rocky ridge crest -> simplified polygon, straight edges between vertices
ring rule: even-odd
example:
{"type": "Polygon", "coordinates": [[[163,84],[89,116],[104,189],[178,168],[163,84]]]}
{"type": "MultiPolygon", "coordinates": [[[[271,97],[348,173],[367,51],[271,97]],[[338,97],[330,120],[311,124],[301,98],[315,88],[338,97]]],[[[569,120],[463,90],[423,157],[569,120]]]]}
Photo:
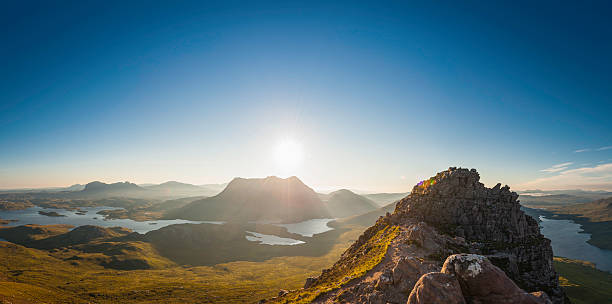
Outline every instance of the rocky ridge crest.
{"type": "MultiPolygon", "coordinates": [[[[475,169],[470,170],[452,167],[415,186],[411,194],[399,201],[394,212],[379,218],[375,225],[367,229],[330,269],[323,270],[321,277],[308,279],[303,289],[284,293],[271,301],[281,303],[433,303],[432,298],[424,295],[455,295],[456,303],[569,303],[558,283],[558,277],[552,266],[552,249],[549,241],[540,234],[537,221],[521,212],[517,194],[499,184],[492,188],[484,187],[475,169]],[[369,269],[359,277],[337,277],[335,284],[330,284],[330,273],[344,273],[339,271],[348,267],[355,267],[362,258],[383,245],[386,251],[376,261],[375,265],[360,265],[369,269]],[[452,255],[464,253],[476,258],[478,263],[469,263],[465,273],[473,273],[479,267],[485,270],[474,275],[461,276],[461,267],[443,267],[447,264],[460,265],[465,259],[452,255]],[[392,228],[395,235],[382,241],[376,240],[379,234],[392,228]],[[482,278],[493,278],[501,285],[484,285],[482,289],[475,288],[488,280],[482,278]],[[490,292],[494,297],[485,297],[490,292]]],[[[368,263],[372,264],[373,259],[367,259],[368,263]]]]}

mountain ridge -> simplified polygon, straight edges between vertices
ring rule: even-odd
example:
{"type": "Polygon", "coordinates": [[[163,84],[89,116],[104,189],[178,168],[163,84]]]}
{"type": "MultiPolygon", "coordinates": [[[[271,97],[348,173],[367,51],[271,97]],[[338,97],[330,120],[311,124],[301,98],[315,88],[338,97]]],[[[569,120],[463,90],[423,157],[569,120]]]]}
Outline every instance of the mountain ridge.
{"type": "Polygon", "coordinates": [[[443,286],[434,276],[416,286],[417,281],[429,273],[441,273],[437,278],[459,280],[460,289],[448,303],[476,302],[481,303],[568,303],[552,264],[552,249],[549,241],[540,234],[537,222],[523,213],[517,200],[519,194],[509,191],[509,187],[499,184],[492,188],[487,188],[481,183],[479,174],[473,170],[452,167],[416,185],[408,196],[397,202],[394,212],[381,217],[361,235],[331,268],[323,270],[319,277],[307,279],[303,289],[285,293],[269,301],[275,303],[405,303],[411,299],[409,303],[435,303],[430,296],[441,296],[441,290],[430,286],[443,286]],[[503,284],[491,294],[479,294],[482,290],[467,288],[474,283],[473,279],[493,278],[503,284]],[[454,269],[487,269],[482,278],[479,272],[473,273],[451,272],[445,264],[456,265],[454,269]],[[357,274],[346,269],[361,269],[357,274]],[[465,256],[452,257],[458,254],[469,254],[465,256]]]}

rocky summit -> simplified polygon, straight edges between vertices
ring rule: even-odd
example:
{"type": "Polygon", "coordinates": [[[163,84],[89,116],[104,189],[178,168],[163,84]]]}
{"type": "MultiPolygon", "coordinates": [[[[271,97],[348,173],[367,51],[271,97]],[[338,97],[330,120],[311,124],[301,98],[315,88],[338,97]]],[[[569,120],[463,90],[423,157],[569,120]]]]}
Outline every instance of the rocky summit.
{"type": "Polygon", "coordinates": [[[409,195],[398,202],[395,211],[379,218],[373,227],[368,228],[331,268],[325,269],[319,277],[309,278],[302,289],[281,293],[278,297],[261,302],[286,303],[457,303],[569,303],[558,281],[558,277],[552,265],[553,255],[549,240],[541,236],[537,221],[521,212],[517,194],[501,184],[489,189],[481,183],[478,171],[453,167],[417,184],[409,195]]]}

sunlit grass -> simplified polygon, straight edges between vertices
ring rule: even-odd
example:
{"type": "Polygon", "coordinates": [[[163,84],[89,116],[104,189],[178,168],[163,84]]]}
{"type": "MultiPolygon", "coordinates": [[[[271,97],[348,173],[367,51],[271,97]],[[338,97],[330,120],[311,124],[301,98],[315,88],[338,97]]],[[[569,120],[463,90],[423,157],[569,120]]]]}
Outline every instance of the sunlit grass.
{"type": "Polygon", "coordinates": [[[319,295],[339,288],[353,280],[362,276],[381,262],[387,251],[388,246],[397,235],[399,227],[395,226],[388,226],[379,231],[356,250],[363,253],[362,255],[356,255],[357,259],[340,260],[327,272],[321,275],[313,285],[306,289],[296,290],[281,298],[275,301],[279,303],[309,303],[316,299],[319,295]]]}
{"type": "MultiPolygon", "coordinates": [[[[0,241],[0,298],[17,304],[21,300],[34,303],[189,303],[196,301],[202,303],[254,303],[261,299],[274,297],[280,289],[296,289],[302,287],[307,277],[318,275],[322,269],[330,267],[340,256],[345,249],[362,233],[363,227],[355,226],[340,236],[338,242],[327,254],[317,257],[279,257],[261,262],[233,262],[210,266],[188,267],[178,266],[161,269],[127,271],[107,269],[85,260],[79,261],[79,265],[74,265],[50,255],[45,251],[27,248],[0,241]]],[[[152,262],[159,261],[159,257],[143,248],[143,252],[149,255],[152,262]]]]}

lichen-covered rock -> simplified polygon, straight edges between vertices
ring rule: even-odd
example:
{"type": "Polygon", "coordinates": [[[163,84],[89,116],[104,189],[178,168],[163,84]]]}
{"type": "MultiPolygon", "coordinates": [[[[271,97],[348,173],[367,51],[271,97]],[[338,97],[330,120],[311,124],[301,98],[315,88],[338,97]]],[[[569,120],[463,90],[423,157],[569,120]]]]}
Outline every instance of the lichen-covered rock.
{"type": "Polygon", "coordinates": [[[460,285],[463,295],[470,303],[495,304],[546,304],[551,302],[542,296],[538,297],[528,293],[521,289],[499,268],[495,266],[484,256],[472,254],[456,254],[447,258],[444,264],[441,272],[456,278],[460,285]]]}
{"type": "Polygon", "coordinates": [[[466,302],[463,296],[459,283],[454,276],[438,272],[434,272],[423,275],[415,285],[408,299],[407,304],[425,304],[434,303],[457,304],[465,304],[466,302]]]}

